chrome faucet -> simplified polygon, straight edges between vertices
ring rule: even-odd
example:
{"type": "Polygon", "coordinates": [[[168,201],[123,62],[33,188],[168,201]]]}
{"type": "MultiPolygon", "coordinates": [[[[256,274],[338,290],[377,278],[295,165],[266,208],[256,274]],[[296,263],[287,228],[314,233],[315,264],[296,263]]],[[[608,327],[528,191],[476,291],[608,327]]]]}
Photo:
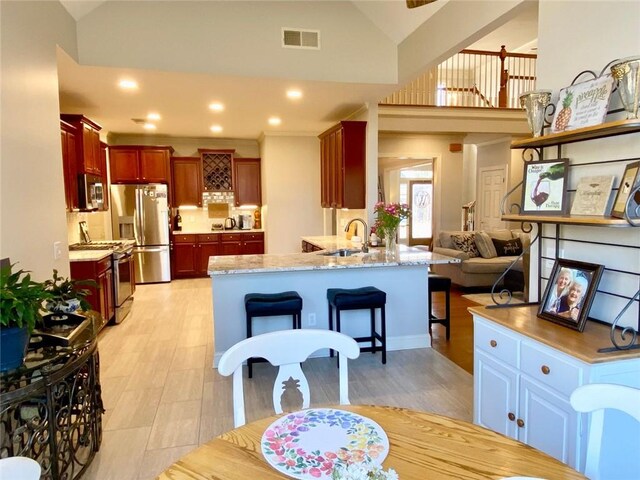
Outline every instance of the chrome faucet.
{"type": "Polygon", "coordinates": [[[362,252],[367,253],[368,253],[368,228],[367,224],[363,219],[359,218],[353,218],[355,219],[351,219],[346,225],[345,228],[345,232],[347,232],[352,223],[357,221],[361,222],[364,227],[364,235],[362,238],[362,252]]]}

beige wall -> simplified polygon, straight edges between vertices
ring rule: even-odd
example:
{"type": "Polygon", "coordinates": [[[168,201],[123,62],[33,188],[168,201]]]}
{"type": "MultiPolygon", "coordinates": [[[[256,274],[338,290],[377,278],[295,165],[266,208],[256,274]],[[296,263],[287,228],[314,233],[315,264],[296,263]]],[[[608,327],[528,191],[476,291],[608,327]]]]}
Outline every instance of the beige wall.
{"type": "Polygon", "coordinates": [[[387,157],[434,158],[434,184],[435,188],[434,211],[434,231],[459,229],[460,223],[463,191],[462,187],[463,167],[463,152],[449,153],[449,143],[463,143],[463,135],[426,135],[380,134],[379,139],[379,146],[378,153],[380,157],[387,157]]]}
{"type": "Polygon", "coordinates": [[[323,235],[323,210],[320,206],[320,145],[318,137],[302,136],[296,137],[267,135],[261,140],[263,212],[264,219],[267,230],[265,234],[266,252],[271,254],[301,252],[300,236],[323,235]]]}
{"type": "Polygon", "coordinates": [[[59,120],[58,89],[56,58],[56,45],[60,45],[74,57],[76,43],[74,21],[59,3],[46,1],[36,2],[2,1],[0,5],[1,45],[1,148],[0,210],[1,214],[0,257],[10,257],[12,262],[19,262],[19,267],[33,271],[34,278],[40,280],[51,277],[53,267],[66,276],[69,271],[59,120]],[[62,257],[55,261],[53,257],[53,242],[62,242],[62,257]]]}
{"type": "Polygon", "coordinates": [[[128,134],[108,133],[108,145],[170,145],[175,149],[174,156],[199,156],[198,149],[234,149],[236,157],[255,158],[260,157],[260,148],[257,140],[196,137],[170,137],[158,135],[132,135],[128,134]]]}
{"type": "Polygon", "coordinates": [[[294,2],[290,1],[218,2],[209,1],[189,2],[187,9],[182,1],[126,2],[109,1],[103,4],[78,22],[80,62],[93,65],[159,69],[163,70],[249,76],[371,83],[395,83],[397,76],[397,49],[395,44],[350,2],[294,2]],[[281,27],[321,30],[321,50],[281,48],[281,27]]]}
{"type": "Polygon", "coordinates": [[[500,1],[480,0],[458,0],[450,1],[410,35],[399,46],[398,60],[399,80],[401,84],[411,81],[429,67],[436,65],[484,36],[516,15],[521,8],[526,8],[524,0],[504,0],[500,1]]]}

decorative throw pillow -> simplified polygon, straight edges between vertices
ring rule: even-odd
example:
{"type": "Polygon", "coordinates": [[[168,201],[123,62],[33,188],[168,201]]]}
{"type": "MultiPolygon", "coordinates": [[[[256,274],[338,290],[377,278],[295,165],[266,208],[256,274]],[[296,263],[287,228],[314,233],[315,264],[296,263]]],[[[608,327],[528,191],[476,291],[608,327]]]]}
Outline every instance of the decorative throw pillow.
{"type": "Polygon", "coordinates": [[[519,237],[511,240],[504,240],[492,239],[498,256],[517,256],[521,254],[523,250],[522,242],[519,237]]]}
{"type": "Polygon", "coordinates": [[[482,257],[487,259],[494,258],[498,256],[496,249],[493,243],[492,239],[489,234],[483,231],[478,231],[475,235],[475,242],[477,249],[482,257]]]}
{"type": "Polygon", "coordinates": [[[465,233],[459,234],[450,235],[453,243],[454,249],[465,252],[471,257],[477,257],[480,255],[477,249],[475,241],[475,234],[471,233],[465,233]]]}

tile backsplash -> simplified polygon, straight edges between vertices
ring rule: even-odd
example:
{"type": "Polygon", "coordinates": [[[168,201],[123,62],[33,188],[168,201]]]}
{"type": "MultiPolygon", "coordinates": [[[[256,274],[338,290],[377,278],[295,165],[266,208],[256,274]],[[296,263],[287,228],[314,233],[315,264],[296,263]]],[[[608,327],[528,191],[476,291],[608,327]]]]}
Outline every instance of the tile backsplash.
{"type": "Polygon", "coordinates": [[[229,206],[229,217],[235,218],[241,214],[253,214],[255,209],[251,208],[238,208],[234,206],[235,201],[233,192],[203,192],[203,207],[195,209],[180,209],[180,213],[183,226],[182,231],[186,233],[193,232],[205,232],[210,231],[213,223],[223,222],[224,218],[212,218],[209,216],[208,203],[227,203],[229,206]]]}
{"type": "Polygon", "coordinates": [[[67,239],[69,244],[77,243],[82,241],[80,236],[79,223],[81,221],[87,222],[89,233],[92,240],[102,240],[111,239],[111,219],[110,212],[67,212],[67,239]]]}

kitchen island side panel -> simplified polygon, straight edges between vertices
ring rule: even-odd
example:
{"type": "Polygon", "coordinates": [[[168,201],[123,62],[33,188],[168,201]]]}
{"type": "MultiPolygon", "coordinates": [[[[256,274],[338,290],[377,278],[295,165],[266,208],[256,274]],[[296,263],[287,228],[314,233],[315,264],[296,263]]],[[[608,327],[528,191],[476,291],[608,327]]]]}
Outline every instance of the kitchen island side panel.
{"type": "MultiPolygon", "coordinates": [[[[297,291],[303,299],[302,328],[328,329],[328,307],[326,292],[328,288],[356,288],[366,286],[374,286],[386,292],[387,296],[386,310],[387,350],[397,350],[419,348],[430,348],[430,339],[428,331],[428,280],[427,265],[357,269],[340,269],[272,272],[219,275],[212,275],[214,323],[214,369],[220,357],[229,347],[246,338],[246,318],[244,306],[244,296],[248,293],[274,293],[292,290],[297,291]],[[309,314],[315,314],[316,325],[309,325],[309,314]]],[[[352,337],[369,335],[369,310],[357,310],[341,312],[342,332],[352,337]]],[[[253,318],[253,335],[291,328],[291,316],[253,318]]],[[[377,330],[379,331],[380,312],[376,311],[377,330]]],[[[326,352],[318,352],[316,356],[326,355],[326,352]]]]}

